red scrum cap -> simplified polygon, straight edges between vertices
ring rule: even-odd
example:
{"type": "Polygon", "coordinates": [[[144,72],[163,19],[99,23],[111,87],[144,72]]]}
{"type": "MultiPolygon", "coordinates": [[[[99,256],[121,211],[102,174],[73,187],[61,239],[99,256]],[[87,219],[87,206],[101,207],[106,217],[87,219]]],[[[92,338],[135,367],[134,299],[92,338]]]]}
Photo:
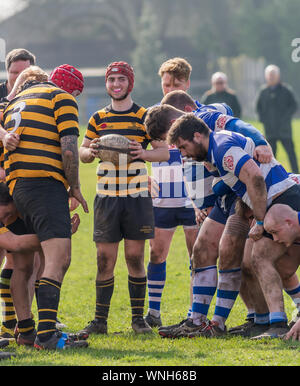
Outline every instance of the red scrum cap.
{"type": "Polygon", "coordinates": [[[60,88],[71,94],[77,90],[81,93],[83,89],[84,85],[84,80],[81,72],[71,65],[67,64],[63,64],[55,68],[50,74],[49,79],[51,81],[60,88]]]}
{"type": "Polygon", "coordinates": [[[134,85],[134,72],[132,67],[127,63],[123,61],[119,61],[121,62],[113,62],[107,67],[105,75],[105,82],[106,82],[109,75],[116,74],[121,74],[127,76],[129,82],[128,91],[129,94],[132,90],[134,85]]]}

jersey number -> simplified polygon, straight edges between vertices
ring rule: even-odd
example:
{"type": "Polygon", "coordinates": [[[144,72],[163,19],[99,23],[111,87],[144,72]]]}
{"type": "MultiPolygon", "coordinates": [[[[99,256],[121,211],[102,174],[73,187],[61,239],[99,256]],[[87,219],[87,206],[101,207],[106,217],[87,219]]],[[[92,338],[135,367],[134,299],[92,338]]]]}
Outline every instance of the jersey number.
{"type": "Polygon", "coordinates": [[[21,112],[25,109],[26,105],[27,104],[23,101],[16,104],[13,111],[11,115],[11,120],[14,120],[15,122],[14,128],[11,131],[10,129],[10,133],[14,133],[18,128],[20,124],[22,119],[21,112]]]}

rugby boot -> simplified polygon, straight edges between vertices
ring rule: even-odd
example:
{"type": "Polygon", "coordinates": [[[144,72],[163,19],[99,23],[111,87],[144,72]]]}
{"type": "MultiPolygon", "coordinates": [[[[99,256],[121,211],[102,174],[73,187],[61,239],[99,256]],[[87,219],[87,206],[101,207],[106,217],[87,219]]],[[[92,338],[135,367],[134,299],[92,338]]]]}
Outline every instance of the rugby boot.
{"type": "Polygon", "coordinates": [[[36,330],[34,330],[29,334],[18,333],[17,338],[16,336],[16,341],[18,345],[33,346],[36,338],[36,330]]]}
{"type": "Polygon", "coordinates": [[[159,335],[165,338],[169,338],[174,339],[172,338],[188,337],[189,334],[199,330],[200,329],[202,324],[200,326],[195,324],[194,324],[192,319],[188,319],[183,323],[178,324],[180,325],[174,325],[174,327],[167,330],[159,330],[159,335]]]}
{"type": "Polygon", "coordinates": [[[264,339],[283,338],[289,330],[287,323],[283,322],[277,322],[279,323],[274,323],[270,325],[268,329],[263,333],[259,335],[255,336],[252,337],[251,340],[259,340],[264,339]]]}
{"type": "Polygon", "coordinates": [[[142,316],[138,316],[140,317],[134,317],[132,320],[132,328],[136,334],[143,334],[152,333],[153,331],[149,325],[144,319],[142,316]]]}
{"type": "Polygon", "coordinates": [[[10,342],[9,339],[5,338],[0,338],[0,348],[8,346],[10,342]]]}
{"type": "Polygon", "coordinates": [[[248,328],[254,324],[254,318],[250,318],[252,319],[246,319],[246,322],[240,325],[232,327],[227,331],[230,333],[234,333],[238,331],[243,330],[247,328],[248,328]]]}
{"type": "Polygon", "coordinates": [[[223,336],[227,334],[227,332],[226,325],[224,330],[221,329],[216,322],[207,320],[200,325],[198,329],[188,334],[189,339],[190,338],[199,337],[218,337],[223,336]]]}
{"type": "Polygon", "coordinates": [[[107,321],[103,319],[95,319],[91,321],[90,321],[88,325],[83,329],[79,332],[79,334],[82,333],[82,334],[87,333],[88,335],[93,334],[107,334],[108,329],[107,328],[107,321]]]}
{"type": "Polygon", "coordinates": [[[161,317],[156,317],[153,315],[151,315],[149,311],[148,312],[145,318],[144,319],[149,326],[152,327],[161,327],[162,325],[161,317]]]}
{"type": "Polygon", "coordinates": [[[1,325],[0,334],[0,339],[2,338],[7,339],[11,341],[13,341],[15,340],[14,331],[13,329],[10,329],[6,327],[3,325],[1,325]]]}
{"type": "Polygon", "coordinates": [[[40,341],[38,335],[36,338],[34,343],[34,347],[39,350],[58,350],[62,349],[79,348],[84,348],[88,347],[88,342],[85,340],[75,340],[71,338],[70,338],[68,334],[58,330],[50,337],[47,341],[43,342],[40,341]]]}
{"type": "Polygon", "coordinates": [[[163,337],[167,335],[168,331],[170,331],[174,329],[179,327],[187,321],[189,319],[183,319],[183,320],[176,324],[166,326],[162,326],[158,328],[159,334],[163,337]]]}

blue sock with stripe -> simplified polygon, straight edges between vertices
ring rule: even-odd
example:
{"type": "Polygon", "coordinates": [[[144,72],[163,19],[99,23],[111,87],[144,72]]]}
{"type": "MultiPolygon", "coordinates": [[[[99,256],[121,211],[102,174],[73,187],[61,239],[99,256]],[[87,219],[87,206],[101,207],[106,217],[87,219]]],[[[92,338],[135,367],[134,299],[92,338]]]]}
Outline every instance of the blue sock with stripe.
{"type": "Polygon", "coordinates": [[[285,292],[290,296],[296,307],[299,313],[300,309],[300,285],[296,286],[298,287],[292,288],[284,288],[285,292]]]}
{"type": "Polygon", "coordinates": [[[147,270],[147,281],[148,289],[149,307],[148,312],[155,317],[159,317],[160,315],[161,299],[163,290],[165,285],[166,277],[166,262],[158,264],[154,264],[149,262],[147,270]]]}
{"type": "Polygon", "coordinates": [[[274,324],[275,323],[282,323],[280,322],[286,323],[287,321],[287,317],[285,312],[270,312],[269,319],[270,317],[270,325],[274,324]]]}
{"type": "Polygon", "coordinates": [[[228,317],[237,297],[239,293],[241,282],[241,268],[234,268],[227,270],[219,270],[218,286],[217,291],[216,305],[214,315],[211,321],[217,322],[219,327],[224,330],[225,328],[225,323],[228,317]]]}
{"type": "Polygon", "coordinates": [[[207,319],[207,315],[209,308],[211,302],[216,290],[217,284],[217,269],[216,265],[199,268],[194,271],[193,290],[192,318],[194,324],[199,325],[207,319]]]}
{"type": "Polygon", "coordinates": [[[254,318],[254,322],[255,324],[264,325],[269,324],[270,320],[270,313],[268,312],[269,313],[258,314],[260,313],[255,313],[254,318]]]}

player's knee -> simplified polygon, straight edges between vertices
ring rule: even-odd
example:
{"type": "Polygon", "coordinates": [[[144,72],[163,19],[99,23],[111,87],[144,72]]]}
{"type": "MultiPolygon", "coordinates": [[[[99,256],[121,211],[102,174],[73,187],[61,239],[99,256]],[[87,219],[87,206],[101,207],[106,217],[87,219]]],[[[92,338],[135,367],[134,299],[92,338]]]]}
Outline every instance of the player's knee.
{"type": "Polygon", "coordinates": [[[192,256],[193,268],[196,268],[201,265],[212,264],[214,264],[216,259],[217,259],[218,249],[218,243],[217,243],[212,240],[207,239],[205,236],[201,237],[200,235],[196,241],[193,248],[192,256]]]}
{"type": "Polygon", "coordinates": [[[97,263],[98,271],[102,273],[105,273],[109,271],[110,269],[111,263],[110,265],[110,260],[107,254],[103,252],[97,254],[97,263]]]}
{"type": "Polygon", "coordinates": [[[127,255],[126,256],[126,260],[127,264],[130,269],[130,271],[138,273],[142,271],[144,268],[144,260],[142,256],[140,255],[133,254],[129,254],[127,255]]]}
{"type": "Polygon", "coordinates": [[[164,256],[163,251],[158,251],[155,249],[151,249],[150,254],[150,262],[154,264],[159,264],[163,263],[166,260],[164,256]]]}
{"type": "Polygon", "coordinates": [[[17,271],[21,274],[25,281],[29,281],[29,280],[33,273],[33,264],[21,264],[23,265],[18,265],[16,268],[17,271]]]}

